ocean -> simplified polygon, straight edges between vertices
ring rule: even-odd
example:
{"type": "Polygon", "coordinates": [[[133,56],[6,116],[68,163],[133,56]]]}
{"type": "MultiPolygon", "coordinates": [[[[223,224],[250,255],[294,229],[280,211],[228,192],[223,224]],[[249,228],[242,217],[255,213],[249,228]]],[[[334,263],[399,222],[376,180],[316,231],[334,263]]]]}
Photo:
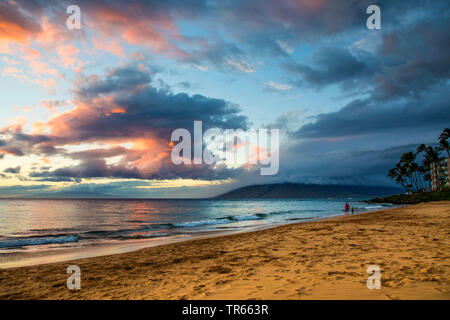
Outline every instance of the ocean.
{"type": "Polygon", "coordinates": [[[8,267],[43,263],[130,251],[150,246],[214,235],[248,231],[297,222],[308,221],[343,214],[343,208],[346,201],[355,208],[357,213],[381,209],[389,204],[365,204],[362,199],[293,199],[271,200],[179,200],[117,199],[0,199],[0,267],[8,267]]]}

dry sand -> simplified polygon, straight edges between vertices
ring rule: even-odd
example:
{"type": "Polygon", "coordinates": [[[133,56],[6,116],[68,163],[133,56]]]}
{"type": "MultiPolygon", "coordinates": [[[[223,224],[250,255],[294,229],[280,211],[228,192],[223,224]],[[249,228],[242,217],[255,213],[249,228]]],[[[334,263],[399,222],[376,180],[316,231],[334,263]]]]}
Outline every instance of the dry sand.
{"type": "Polygon", "coordinates": [[[450,202],[436,202],[349,216],[337,217],[319,221],[288,225],[266,230],[177,243],[150,248],[128,253],[45,265],[0,270],[0,298],[5,299],[450,299],[450,202]],[[76,263],[81,269],[81,290],[70,291],[66,287],[66,267],[76,263]],[[369,290],[366,285],[367,267],[374,264],[381,267],[381,289],[369,290]]]}

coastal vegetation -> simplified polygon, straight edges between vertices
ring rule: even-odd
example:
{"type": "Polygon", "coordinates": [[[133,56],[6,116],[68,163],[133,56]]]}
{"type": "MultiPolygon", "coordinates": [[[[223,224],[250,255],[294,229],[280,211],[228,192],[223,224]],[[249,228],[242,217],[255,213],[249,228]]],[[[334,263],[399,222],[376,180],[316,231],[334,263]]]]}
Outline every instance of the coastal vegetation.
{"type": "Polygon", "coordinates": [[[412,204],[429,202],[436,201],[450,201],[450,187],[446,186],[441,188],[441,190],[435,190],[428,192],[421,192],[409,194],[401,194],[393,195],[381,198],[374,198],[367,202],[372,203],[381,203],[404,204],[412,204]]]}
{"type": "Polygon", "coordinates": [[[428,146],[424,144],[419,145],[416,150],[405,153],[401,156],[399,162],[389,171],[387,175],[403,187],[406,192],[405,194],[399,194],[370,200],[369,203],[415,204],[415,203],[450,200],[450,189],[448,177],[448,164],[444,161],[450,157],[450,145],[449,143],[450,129],[446,127],[440,135],[437,146],[428,146]]]}
{"type": "MultiPolygon", "coordinates": [[[[429,191],[432,189],[432,180],[433,172],[439,172],[443,170],[442,160],[443,160],[450,156],[450,148],[449,143],[450,129],[446,128],[440,135],[438,145],[434,147],[423,144],[419,145],[416,150],[405,153],[401,156],[399,162],[386,174],[392,179],[393,179],[404,188],[407,193],[415,193],[429,191]],[[443,150],[446,154],[446,156],[442,156],[443,150]],[[421,158],[421,163],[416,161],[421,158]]],[[[439,190],[449,181],[442,181],[438,177],[434,182],[435,184],[434,189],[439,190]]]]}

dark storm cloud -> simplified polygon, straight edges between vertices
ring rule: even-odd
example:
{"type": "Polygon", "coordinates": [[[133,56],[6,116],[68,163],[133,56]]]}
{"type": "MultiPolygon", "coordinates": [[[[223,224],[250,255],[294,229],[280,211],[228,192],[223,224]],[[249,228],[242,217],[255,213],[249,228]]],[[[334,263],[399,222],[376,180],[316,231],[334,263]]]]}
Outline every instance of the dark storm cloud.
{"type": "Polygon", "coordinates": [[[438,88],[433,88],[430,93],[423,94],[419,99],[413,98],[405,100],[398,100],[381,103],[370,99],[358,100],[353,101],[341,109],[335,112],[322,114],[317,115],[315,122],[303,125],[294,135],[298,137],[311,138],[355,136],[362,134],[368,134],[390,130],[401,131],[416,130],[424,128],[430,128],[436,130],[441,130],[450,123],[450,114],[449,110],[450,102],[450,94],[446,85],[438,88]]]}
{"type": "Polygon", "coordinates": [[[35,135],[20,133],[15,133],[11,135],[15,140],[20,141],[29,142],[34,144],[36,143],[40,143],[50,141],[50,139],[48,136],[42,135],[38,135],[40,134],[35,135]]]}
{"type": "Polygon", "coordinates": [[[424,91],[428,91],[435,85],[441,83],[445,84],[450,78],[450,37],[450,15],[448,11],[437,17],[430,17],[413,26],[396,30],[384,36],[381,49],[380,54],[384,61],[384,72],[374,77],[374,90],[373,97],[379,99],[389,99],[397,97],[411,96],[415,96],[424,91]]]}
{"type": "Polygon", "coordinates": [[[436,18],[431,21],[421,21],[415,25],[404,27],[385,34],[382,38],[382,45],[375,54],[362,51],[352,52],[348,49],[338,48],[324,48],[313,54],[311,64],[306,64],[293,62],[286,64],[286,69],[297,78],[292,82],[301,87],[310,87],[321,89],[332,84],[340,84],[345,89],[355,89],[367,88],[375,99],[389,99],[399,97],[415,95],[427,89],[440,82],[445,82],[450,76],[450,47],[449,16],[441,18],[436,18]]]}
{"type": "Polygon", "coordinates": [[[290,63],[285,66],[289,72],[300,76],[299,80],[294,81],[294,84],[301,87],[307,86],[311,86],[317,89],[321,89],[329,85],[336,84],[342,84],[343,88],[353,89],[361,83],[361,81],[366,80],[381,71],[378,59],[373,56],[363,52],[360,52],[359,56],[352,55],[348,50],[340,48],[334,48],[328,47],[322,49],[313,55],[312,65],[299,63],[290,63]]]}
{"type": "MultiPolygon", "coordinates": [[[[319,81],[318,85],[327,80],[327,74],[316,75],[312,73],[319,73],[323,70],[309,70],[303,65],[292,62],[289,57],[290,47],[296,47],[299,42],[306,41],[314,43],[333,35],[366,28],[365,22],[368,16],[366,10],[369,5],[377,4],[382,7],[385,26],[395,23],[398,11],[409,12],[414,3],[403,7],[399,1],[329,1],[323,0],[311,1],[307,0],[291,1],[254,0],[256,1],[209,1],[210,6],[202,13],[207,13],[209,18],[215,22],[214,30],[218,33],[230,34],[234,42],[225,42],[216,35],[214,39],[196,38],[194,49],[187,49],[188,56],[181,58],[181,61],[202,65],[210,64],[222,71],[242,71],[243,67],[237,67],[229,61],[237,61],[243,64],[247,72],[254,69],[258,58],[283,59],[289,62],[290,66],[295,66],[311,76],[312,80],[319,81]]],[[[353,65],[346,66],[352,71],[356,71],[360,75],[366,71],[366,66],[359,61],[342,61],[353,65]]],[[[339,68],[338,60],[342,58],[353,59],[336,50],[328,54],[337,53],[343,57],[336,56],[334,67],[339,68]]],[[[344,67],[336,72],[342,73],[347,71],[344,67]]],[[[328,81],[339,81],[339,79],[333,79],[328,81]]]]}
{"type": "MultiPolygon", "coordinates": [[[[395,182],[391,180],[386,176],[389,169],[393,167],[403,153],[416,150],[418,144],[402,144],[402,138],[398,142],[399,145],[386,148],[375,148],[369,147],[372,138],[368,137],[364,139],[336,141],[331,142],[323,141],[312,141],[308,140],[297,143],[283,152],[283,157],[280,157],[280,171],[278,175],[270,178],[275,182],[281,182],[286,181],[325,184],[362,185],[395,185],[395,182]],[[317,150],[323,150],[319,153],[317,150]]],[[[387,141],[395,139],[396,134],[383,137],[387,141]]],[[[426,143],[431,142],[425,138],[421,142],[426,143]]],[[[382,140],[379,136],[377,140],[382,140]]]]}
{"type": "Polygon", "coordinates": [[[82,77],[77,81],[75,90],[74,90],[78,97],[87,100],[100,94],[106,94],[119,91],[136,89],[137,86],[150,84],[151,80],[151,71],[142,71],[133,65],[129,65],[131,66],[119,67],[107,72],[106,76],[103,80],[96,75],[92,75],[88,77],[82,77]]]}
{"type": "Polygon", "coordinates": [[[221,99],[210,98],[200,95],[188,95],[184,93],[173,94],[167,87],[159,89],[152,85],[151,71],[141,71],[132,66],[118,68],[106,74],[104,78],[93,76],[78,80],[74,89],[77,99],[88,105],[92,103],[92,99],[96,98],[95,104],[90,108],[81,108],[52,119],[49,124],[56,128],[65,127],[66,140],[84,141],[85,140],[145,137],[147,134],[157,138],[170,139],[170,133],[177,128],[192,128],[194,119],[202,121],[205,127],[236,128],[247,128],[249,124],[248,118],[238,113],[242,110],[239,106],[221,99]]]}
{"type": "Polygon", "coordinates": [[[230,1],[218,2],[217,10],[224,12],[222,18],[224,22],[228,22],[230,28],[240,29],[240,33],[268,32],[270,36],[289,31],[303,38],[312,38],[313,36],[334,34],[359,24],[365,20],[365,11],[368,5],[380,3],[377,1],[328,1],[324,0],[310,1],[306,0],[294,1],[279,1],[277,2],[268,0],[240,1],[230,1]]]}
{"type": "MultiPolygon", "coordinates": [[[[215,29],[230,34],[238,53],[244,57],[271,59],[286,59],[280,62],[291,62],[289,56],[290,48],[295,48],[299,43],[320,44],[322,40],[326,42],[334,37],[349,34],[356,31],[367,31],[366,22],[368,15],[365,10],[371,5],[378,5],[381,9],[383,30],[395,29],[418,16],[432,17],[448,13],[449,8],[446,1],[431,1],[415,0],[406,2],[402,1],[353,0],[341,1],[313,0],[293,0],[279,1],[265,0],[243,1],[220,1],[207,3],[215,3],[207,12],[215,22],[215,29]]],[[[192,52],[193,57],[202,56],[201,52],[192,52]]],[[[361,70],[357,66],[351,66],[351,69],[361,70]]],[[[311,71],[324,71],[320,69],[311,71]]],[[[227,54],[227,49],[222,53],[227,54]]]]}
{"type": "Polygon", "coordinates": [[[18,132],[12,133],[4,132],[3,135],[10,135],[10,137],[4,141],[4,145],[0,145],[0,152],[2,152],[16,156],[23,156],[28,154],[49,155],[64,153],[65,150],[61,148],[56,148],[54,145],[59,138],[50,136],[37,135],[17,133],[18,132]]]}
{"type": "Polygon", "coordinates": [[[20,147],[12,146],[6,145],[8,146],[2,147],[2,149],[0,151],[6,153],[17,156],[21,156],[25,155],[25,152],[21,150],[21,148],[20,147]]]}
{"type": "Polygon", "coordinates": [[[314,122],[303,125],[294,136],[305,138],[342,137],[395,130],[399,135],[409,131],[427,128],[433,131],[443,130],[450,122],[450,94],[448,87],[450,76],[450,17],[448,8],[438,16],[421,15],[406,26],[402,26],[383,35],[382,42],[375,58],[358,60],[348,52],[341,51],[340,58],[335,60],[333,54],[320,56],[322,69],[306,66],[296,69],[301,78],[297,82],[319,87],[335,83],[351,88],[364,88],[365,97],[353,100],[338,111],[317,115],[314,122]],[[356,85],[347,85],[353,81],[356,85]],[[374,64],[370,62],[379,61],[374,64]]]}

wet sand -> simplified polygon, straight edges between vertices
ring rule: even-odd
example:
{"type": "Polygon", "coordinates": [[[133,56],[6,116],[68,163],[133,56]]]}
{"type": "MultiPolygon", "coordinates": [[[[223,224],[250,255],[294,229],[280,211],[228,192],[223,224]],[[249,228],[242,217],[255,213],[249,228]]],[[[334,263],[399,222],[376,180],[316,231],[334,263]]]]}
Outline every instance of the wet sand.
{"type": "Polygon", "coordinates": [[[0,299],[7,299],[450,299],[450,201],[416,205],[349,216],[336,217],[318,221],[294,224],[252,232],[182,242],[148,248],[126,253],[50,264],[0,270],[0,299]],[[67,290],[67,267],[73,263],[81,268],[81,290],[67,290]],[[378,265],[381,270],[381,289],[368,290],[366,281],[369,276],[366,272],[369,265],[378,265]]]}

